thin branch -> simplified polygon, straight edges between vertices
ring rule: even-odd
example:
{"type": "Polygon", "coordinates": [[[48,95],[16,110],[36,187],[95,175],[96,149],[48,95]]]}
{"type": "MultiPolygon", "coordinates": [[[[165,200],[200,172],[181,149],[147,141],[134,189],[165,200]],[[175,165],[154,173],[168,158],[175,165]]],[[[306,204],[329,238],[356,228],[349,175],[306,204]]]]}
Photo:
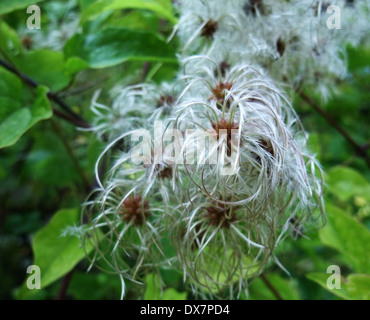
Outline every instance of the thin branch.
{"type": "Polygon", "coordinates": [[[312,99],[308,95],[301,91],[298,91],[299,96],[317,112],[334,128],[350,143],[355,150],[357,155],[363,158],[366,162],[370,169],[370,159],[367,154],[367,150],[370,145],[367,143],[363,145],[358,144],[350,135],[345,129],[340,126],[332,116],[323,109],[312,99]]]}
{"type": "Polygon", "coordinates": [[[82,122],[79,120],[74,118],[68,114],[64,113],[59,110],[55,108],[52,108],[53,112],[56,116],[65,120],[70,123],[74,124],[78,127],[85,128],[91,128],[91,127],[88,123],[84,121],[82,122]]]}
{"type": "Polygon", "coordinates": [[[105,76],[91,83],[87,83],[87,84],[75,89],[61,92],[57,95],[61,98],[65,98],[71,96],[80,94],[98,85],[103,83],[109,79],[109,77],[107,76],[105,76]]]}
{"type": "Polygon", "coordinates": [[[34,80],[25,75],[20,72],[11,64],[1,59],[0,60],[0,65],[4,67],[4,68],[18,76],[20,79],[28,85],[34,88],[36,88],[38,85],[34,80]]]}
{"type": "Polygon", "coordinates": [[[142,74],[141,81],[143,82],[145,81],[148,74],[150,70],[151,64],[150,62],[145,62],[142,69],[142,74]]]}
{"type": "Polygon", "coordinates": [[[260,276],[260,277],[265,284],[272,293],[273,293],[277,300],[284,300],[284,299],[280,294],[278,291],[267,278],[263,273],[260,276]]]}
{"type": "MultiPolygon", "coordinates": [[[[49,91],[47,95],[49,99],[55,102],[72,117],[76,120],[84,127],[90,127],[90,126],[86,120],[84,120],[81,116],[74,112],[68,104],[67,104],[61,99],[59,97],[55,92],[49,91]]],[[[9,63],[1,59],[0,60],[0,65],[2,66],[9,71],[16,75],[27,85],[32,88],[36,88],[40,85],[37,82],[28,76],[22,73],[9,63]]]]}

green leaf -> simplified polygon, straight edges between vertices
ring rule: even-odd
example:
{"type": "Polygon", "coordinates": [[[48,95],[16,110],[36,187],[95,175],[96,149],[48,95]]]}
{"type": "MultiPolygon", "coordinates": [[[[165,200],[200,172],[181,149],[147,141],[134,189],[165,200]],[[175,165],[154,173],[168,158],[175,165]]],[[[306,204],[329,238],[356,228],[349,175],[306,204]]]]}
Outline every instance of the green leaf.
{"type": "Polygon", "coordinates": [[[82,22],[95,19],[101,14],[108,11],[130,9],[136,9],[147,10],[151,11],[155,13],[160,17],[164,18],[175,24],[177,23],[177,19],[173,15],[169,1],[141,0],[98,0],[91,5],[83,12],[82,17],[82,22]]]}
{"type": "Polygon", "coordinates": [[[45,49],[39,50],[31,51],[13,58],[13,61],[19,70],[28,75],[32,75],[32,78],[37,82],[48,87],[53,91],[59,91],[68,85],[71,80],[71,72],[68,73],[65,67],[64,57],[63,53],[45,49]]]}
{"type": "Polygon", "coordinates": [[[328,189],[339,198],[343,201],[347,201],[353,196],[361,196],[370,199],[370,184],[361,174],[354,170],[347,167],[338,166],[333,168],[327,173],[327,177],[326,181],[328,185],[328,189]]]}
{"type": "Polygon", "coordinates": [[[161,300],[186,300],[187,294],[186,292],[181,292],[181,293],[176,290],[172,288],[170,288],[163,291],[163,296],[162,294],[161,300]]]}
{"type": "Polygon", "coordinates": [[[1,0],[0,5],[0,15],[2,14],[9,13],[13,11],[25,8],[31,5],[32,5],[45,0],[1,0]]]}
{"type": "Polygon", "coordinates": [[[152,274],[148,274],[145,280],[146,286],[146,290],[144,294],[144,300],[185,300],[187,295],[186,292],[181,293],[172,288],[167,289],[162,292],[161,291],[160,281],[158,277],[152,274]]]}
{"type": "MultiPolygon", "coordinates": [[[[16,32],[5,23],[6,22],[1,21],[0,24],[0,47],[5,54],[9,56],[13,56],[19,53],[23,50],[21,42],[16,32]]],[[[2,52],[0,52],[0,56],[2,56],[2,52]]]]}
{"type": "MultiPolygon", "coordinates": [[[[293,279],[288,280],[283,278],[277,274],[270,274],[266,276],[267,278],[274,287],[285,300],[298,300],[300,299],[297,288],[297,285],[293,279]]],[[[266,285],[261,278],[256,278],[251,284],[249,290],[249,298],[252,300],[276,300],[277,298],[266,285]]]]}
{"type": "Polygon", "coordinates": [[[38,122],[42,120],[50,118],[52,115],[52,110],[49,101],[47,97],[48,88],[39,85],[35,92],[35,99],[33,104],[30,108],[24,107],[13,112],[3,120],[0,123],[0,148],[8,147],[16,143],[21,136],[30,128],[38,122]]]}
{"type": "Polygon", "coordinates": [[[369,66],[370,52],[370,48],[362,47],[358,46],[358,47],[347,46],[348,62],[348,67],[350,71],[353,71],[368,67],[369,66]]]}
{"type": "MultiPolygon", "coordinates": [[[[68,227],[79,224],[79,209],[64,209],[57,212],[48,224],[35,235],[32,241],[32,246],[34,254],[34,260],[33,264],[39,266],[41,271],[41,287],[44,288],[70,271],[85,257],[85,252],[81,246],[78,238],[72,235],[62,236],[63,231],[68,227]]],[[[24,285],[19,295],[21,299],[33,294],[35,290],[30,290],[24,285]]],[[[86,249],[88,253],[92,249],[91,247],[86,249]]]]}
{"type": "Polygon", "coordinates": [[[327,280],[331,274],[313,273],[307,274],[307,278],[317,283],[325,289],[334,294],[344,299],[349,300],[370,300],[370,275],[364,274],[353,274],[349,275],[346,279],[341,278],[341,289],[329,289],[327,286],[327,280]]]}
{"type": "Polygon", "coordinates": [[[356,272],[363,273],[370,273],[370,261],[369,257],[370,247],[370,232],[361,224],[340,209],[331,204],[327,204],[326,208],[328,219],[327,225],[322,229],[320,230],[319,235],[322,243],[336,249],[343,254],[356,272]]]}
{"type": "Polygon", "coordinates": [[[68,294],[74,296],[75,299],[80,300],[92,300],[113,299],[117,299],[121,294],[121,283],[118,275],[114,274],[100,273],[96,274],[92,273],[88,273],[74,272],[72,279],[68,288],[68,294]],[[91,288],[95,288],[92,291],[91,288]]]}
{"type": "Polygon", "coordinates": [[[18,110],[13,113],[0,123],[0,148],[8,147],[16,143],[17,141],[29,127],[29,123],[31,122],[31,111],[27,108],[23,108],[18,110]]]}
{"type": "Polygon", "coordinates": [[[4,51],[6,55],[12,57],[12,61],[18,70],[27,75],[31,76],[33,80],[42,85],[48,86],[52,91],[59,91],[68,85],[71,81],[73,74],[87,67],[81,67],[81,62],[71,62],[67,69],[64,59],[64,53],[53,51],[49,49],[44,49],[28,51],[24,52],[20,41],[16,32],[4,23],[0,23],[0,48],[4,51]]]}
{"type": "Polygon", "coordinates": [[[67,73],[68,74],[73,75],[79,72],[88,68],[89,67],[88,63],[81,59],[76,57],[71,57],[73,58],[68,59],[65,64],[65,69],[67,73]]]}
{"type": "Polygon", "coordinates": [[[148,32],[119,28],[107,28],[93,34],[87,35],[77,34],[68,41],[65,48],[66,58],[77,57],[87,62],[91,68],[104,68],[113,66],[129,60],[144,61],[157,61],[175,63],[177,62],[174,49],[170,46],[162,39],[156,35],[148,32]]]}
{"type": "MultiPolygon", "coordinates": [[[[117,27],[130,29],[135,30],[141,30],[154,32],[154,31],[158,30],[159,22],[160,21],[158,17],[146,11],[135,10],[118,17],[114,15],[109,11],[110,15],[109,19],[107,19],[104,22],[105,25],[111,27],[117,27]]],[[[84,27],[89,25],[91,29],[95,20],[89,22],[89,24],[85,24],[84,27]]],[[[104,14],[99,17],[104,18],[104,14]]]]}
{"type": "Polygon", "coordinates": [[[0,113],[0,121],[10,114],[15,110],[19,109],[21,106],[21,102],[20,97],[22,97],[22,82],[18,77],[4,69],[0,68],[0,106],[1,104],[0,113]]]}

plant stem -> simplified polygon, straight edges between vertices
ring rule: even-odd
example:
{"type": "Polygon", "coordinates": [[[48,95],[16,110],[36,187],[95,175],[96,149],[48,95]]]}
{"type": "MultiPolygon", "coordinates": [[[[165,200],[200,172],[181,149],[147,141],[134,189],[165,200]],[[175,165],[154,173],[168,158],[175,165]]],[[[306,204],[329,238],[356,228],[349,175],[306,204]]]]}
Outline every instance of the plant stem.
{"type": "Polygon", "coordinates": [[[300,97],[317,112],[334,128],[350,143],[355,150],[357,155],[363,158],[366,162],[370,169],[370,159],[367,153],[367,149],[369,148],[369,144],[360,145],[351,137],[349,133],[338,124],[332,116],[323,109],[312,99],[308,95],[301,91],[297,91],[300,97]]]}
{"type": "Polygon", "coordinates": [[[284,299],[280,294],[278,291],[267,278],[263,273],[260,276],[260,277],[265,284],[272,293],[273,293],[277,300],[284,300],[284,299]]]}
{"type": "Polygon", "coordinates": [[[62,283],[57,296],[56,299],[57,300],[62,300],[64,299],[67,292],[68,287],[71,280],[73,274],[75,270],[75,268],[70,271],[70,272],[65,275],[62,281],[62,283]]]}
{"type": "Polygon", "coordinates": [[[62,112],[59,110],[55,108],[52,108],[54,114],[58,117],[65,120],[70,123],[74,124],[75,125],[78,127],[85,128],[90,128],[91,126],[86,122],[85,121],[81,122],[80,120],[76,119],[71,116],[67,114],[62,112]]]}
{"type": "Polygon", "coordinates": [[[78,88],[72,89],[74,90],[63,91],[57,94],[61,98],[65,98],[71,96],[77,95],[82,93],[98,85],[103,83],[109,79],[108,75],[90,83],[88,83],[78,88]]]}

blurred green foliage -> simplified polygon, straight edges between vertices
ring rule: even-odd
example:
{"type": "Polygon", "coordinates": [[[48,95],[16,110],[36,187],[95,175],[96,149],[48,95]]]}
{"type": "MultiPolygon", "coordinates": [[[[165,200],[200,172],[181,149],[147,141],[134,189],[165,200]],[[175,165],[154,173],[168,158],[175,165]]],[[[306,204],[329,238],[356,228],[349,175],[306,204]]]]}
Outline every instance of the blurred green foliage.
{"type": "MultiPolygon", "coordinates": [[[[43,13],[41,33],[47,33],[53,19],[62,24],[66,8],[81,17],[81,32],[72,36],[59,51],[29,43],[26,31],[26,7],[39,1],[19,0],[0,2],[0,57],[40,84],[36,89],[30,88],[15,75],[0,65],[0,299],[53,299],[59,295],[64,275],[73,270],[65,297],[72,299],[116,299],[120,297],[121,285],[118,276],[93,269],[87,274],[88,263],[77,238],[69,235],[61,237],[66,227],[79,224],[78,210],[87,198],[86,184],[94,186],[94,164],[104,145],[90,133],[77,130],[74,126],[54,116],[47,95],[49,91],[57,92],[72,107],[74,112],[90,120],[89,103],[95,89],[102,88],[102,94],[117,83],[135,83],[148,79],[158,82],[174,79],[178,66],[175,59],[176,41],[169,44],[165,41],[177,21],[169,0],[133,1],[56,0],[39,2],[43,13]],[[27,265],[36,264],[42,268],[42,289],[30,292],[25,286],[27,265]]],[[[326,199],[327,225],[320,230],[309,232],[306,237],[285,240],[278,249],[277,256],[290,275],[273,263],[266,272],[266,276],[284,299],[369,299],[370,287],[370,171],[364,160],[358,156],[346,140],[306,103],[297,96],[294,100],[294,105],[306,130],[310,133],[309,144],[326,171],[326,199]],[[342,288],[330,290],[325,286],[329,276],[326,272],[329,265],[337,265],[341,268],[342,288]]],[[[332,99],[327,103],[320,103],[319,97],[311,96],[361,145],[370,144],[370,48],[348,48],[349,74],[343,82],[334,84],[336,89],[332,99]]],[[[135,299],[143,295],[144,299],[181,299],[192,298],[182,283],[182,274],[166,269],[160,271],[166,289],[161,293],[158,288],[159,277],[149,271],[144,285],[128,283],[126,298],[135,299]]],[[[277,299],[261,278],[251,282],[248,299],[277,299]]]]}

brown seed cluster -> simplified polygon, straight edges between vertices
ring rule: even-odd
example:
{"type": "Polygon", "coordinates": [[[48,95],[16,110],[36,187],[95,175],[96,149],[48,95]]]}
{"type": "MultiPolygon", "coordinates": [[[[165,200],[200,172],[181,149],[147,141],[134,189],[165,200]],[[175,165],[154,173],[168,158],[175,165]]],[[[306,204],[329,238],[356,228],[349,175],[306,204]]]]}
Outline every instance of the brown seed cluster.
{"type": "Polygon", "coordinates": [[[30,37],[26,36],[24,37],[23,37],[21,41],[22,43],[22,45],[25,49],[30,50],[32,49],[33,43],[32,39],[30,37]]]}
{"type": "Polygon", "coordinates": [[[144,201],[140,195],[136,196],[131,195],[123,203],[120,209],[120,213],[122,216],[122,220],[127,222],[131,222],[137,226],[143,225],[144,222],[148,216],[150,216],[148,201],[144,201]]]}
{"type": "Polygon", "coordinates": [[[235,211],[234,213],[235,209],[234,207],[232,212],[232,207],[229,206],[224,204],[215,204],[215,205],[207,208],[204,217],[208,219],[210,225],[217,226],[221,226],[219,227],[229,229],[231,224],[237,220],[237,217],[235,211]]]}
{"type": "Polygon", "coordinates": [[[227,70],[230,69],[230,64],[228,62],[224,61],[223,60],[220,64],[220,68],[221,76],[224,77],[226,73],[227,70]]]}
{"type": "Polygon", "coordinates": [[[158,178],[161,179],[171,179],[172,177],[172,168],[170,167],[165,167],[161,169],[159,169],[160,171],[158,173],[158,178]]]}
{"type": "Polygon", "coordinates": [[[218,28],[218,22],[213,20],[209,20],[205,25],[202,30],[200,34],[208,39],[213,38],[213,36],[217,30],[218,28]]]}
{"type": "Polygon", "coordinates": [[[152,166],[154,165],[154,168],[155,172],[158,172],[158,175],[157,175],[159,179],[166,179],[164,178],[171,179],[172,177],[172,166],[165,166],[158,163],[156,164],[152,164],[155,162],[154,155],[155,157],[154,152],[152,152],[151,157],[151,163],[147,164],[143,164],[143,166],[144,168],[152,170],[152,166]]]}
{"type": "Polygon", "coordinates": [[[285,51],[286,45],[283,40],[279,37],[276,43],[276,49],[281,57],[282,55],[283,57],[283,55],[285,51]]]}
{"type": "Polygon", "coordinates": [[[170,95],[162,95],[157,102],[157,108],[163,107],[166,106],[172,106],[174,103],[174,97],[170,95]]]}
{"type": "Polygon", "coordinates": [[[215,68],[214,71],[214,76],[217,77],[222,76],[220,77],[225,77],[226,73],[230,68],[230,64],[226,61],[222,61],[219,65],[219,68],[215,68]]]}
{"type": "Polygon", "coordinates": [[[274,156],[274,150],[272,145],[270,141],[262,140],[261,141],[260,139],[259,144],[262,148],[273,156],[274,156]]]}
{"type": "Polygon", "coordinates": [[[316,1],[316,3],[312,5],[312,9],[314,10],[315,16],[319,16],[319,14],[327,11],[327,9],[330,5],[331,4],[327,1],[325,0],[320,3],[319,1],[316,1]],[[320,8],[320,12],[319,10],[320,8]]]}
{"type": "Polygon", "coordinates": [[[257,13],[264,15],[266,14],[266,11],[262,0],[249,0],[244,9],[247,14],[251,14],[253,16],[257,16],[257,13]]]}
{"type": "Polygon", "coordinates": [[[239,126],[237,122],[233,121],[228,121],[224,118],[222,118],[218,123],[212,121],[212,127],[215,131],[216,132],[217,140],[221,137],[219,136],[224,132],[220,132],[220,130],[226,130],[227,136],[227,143],[228,153],[229,157],[231,153],[232,133],[232,130],[238,130],[239,126]]]}
{"type": "MultiPolygon", "coordinates": [[[[275,157],[275,155],[272,143],[269,141],[267,141],[262,139],[258,141],[259,146],[269,153],[274,157],[275,157]]],[[[260,164],[261,164],[261,160],[260,156],[256,155],[256,161],[260,164]]]]}
{"type": "Polygon", "coordinates": [[[212,91],[212,97],[211,95],[210,99],[215,99],[217,102],[222,104],[224,102],[226,94],[226,90],[231,90],[232,84],[233,83],[225,82],[219,82],[215,87],[211,89],[212,91]]]}

